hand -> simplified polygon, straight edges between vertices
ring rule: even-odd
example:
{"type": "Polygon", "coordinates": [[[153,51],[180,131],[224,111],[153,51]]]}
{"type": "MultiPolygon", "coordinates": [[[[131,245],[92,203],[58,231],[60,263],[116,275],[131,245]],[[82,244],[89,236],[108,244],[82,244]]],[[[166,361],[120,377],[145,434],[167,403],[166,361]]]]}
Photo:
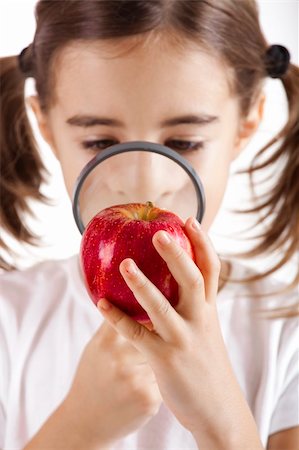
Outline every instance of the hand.
{"type": "MultiPolygon", "coordinates": [[[[186,232],[193,246],[195,254],[195,263],[167,233],[160,231],[153,236],[153,243],[157,251],[166,262],[169,269],[179,285],[179,302],[175,310],[158,289],[148,280],[131,259],[123,260],[120,266],[122,276],[140,304],[147,312],[151,321],[151,329],[133,320],[105,299],[100,301],[98,305],[107,321],[146,357],[154,372],[164,401],[184,427],[191,431],[196,437],[200,435],[203,448],[220,443],[222,438],[228,440],[231,432],[234,441],[236,431],[242,435],[242,427],[237,428],[239,420],[243,425],[243,416],[254,436],[254,443],[259,442],[254,422],[242,394],[233,372],[222,336],[217,315],[216,302],[220,269],[220,261],[211,243],[195,219],[189,218],[185,226],[186,232]],[[168,244],[161,239],[166,235],[169,239],[168,244]]],[[[252,443],[249,438],[248,445],[252,443]]]]}
{"type": "Polygon", "coordinates": [[[66,399],[64,411],[72,416],[75,430],[85,442],[85,448],[95,448],[108,445],[134,431],[143,425],[157,413],[162,401],[154,374],[143,355],[138,351],[125,339],[120,336],[108,323],[104,323],[87,345],[83,353],[70,391],[66,399]]]}

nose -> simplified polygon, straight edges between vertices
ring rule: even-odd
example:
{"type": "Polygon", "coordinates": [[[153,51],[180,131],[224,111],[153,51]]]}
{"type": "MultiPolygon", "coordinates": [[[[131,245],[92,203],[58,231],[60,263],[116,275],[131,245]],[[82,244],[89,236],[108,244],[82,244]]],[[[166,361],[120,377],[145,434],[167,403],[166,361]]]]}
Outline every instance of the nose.
{"type": "Polygon", "coordinates": [[[168,158],[164,156],[154,153],[142,151],[137,151],[119,155],[118,158],[123,157],[118,162],[114,169],[118,174],[117,178],[114,177],[114,182],[110,185],[110,189],[126,202],[139,202],[143,203],[147,201],[151,201],[157,205],[172,195],[176,190],[180,181],[180,177],[177,172],[183,170],[179,166],[168,158]]]}
{"type": "Polygon", "coordinates": [[[186,172],[175,162],[165,156],[151,152],[141,151],[130,151],[132,152],[121,153],[107,159],[97,166],[85,180],[80,192],[79,207],[83,222],[85,226],[93,216],[103,209],[112,205],[128,203],[145,203],[150,200],[158,207],[171,210],[185,219],[196,212],[196,196],[192,182],[186,172]]]}

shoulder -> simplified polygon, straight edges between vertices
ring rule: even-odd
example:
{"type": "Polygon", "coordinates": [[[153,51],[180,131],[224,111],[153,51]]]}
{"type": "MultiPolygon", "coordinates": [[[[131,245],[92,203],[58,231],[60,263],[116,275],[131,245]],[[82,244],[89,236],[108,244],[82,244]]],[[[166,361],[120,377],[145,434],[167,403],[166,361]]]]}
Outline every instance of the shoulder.
{"type": "Polygon", "coordinates": [[[270,434],[298,425],[298,398],[299,368],[298,364],[299,318],[297,314],[289,315],[288,311],[295,310],[294,305],[298,304],[298,289],[284,292],[286,285],[273,277],[266,278],[247,283],[237,282],[257,273],[254,269],[243,264],[233,262],[232,279],[219,294],[218,302],[219,316],[225,342],[237,377],[252,410],[264,443],[270,434]]]}
{"type": "Polygon", "coordinates": [[[0,352],[0,367],[2,358],[6,354],[16,355],[20,353],[20,345],[24,351],[38,341],[42,342],[42,336],[51,336],[50,341],[54,341],[61,332],[68,340],[74,327],[80,328],[80,336],[85,332],[90,335],[89,329],[93,331],[99,321],[98,316],[81,279],[77,255],[64,260],[48,261],[37,264],[27,269],[1,274],[0,279],[1,288],[0,293],[0,339],[3,338],[4,346],[0,352]]]}
{"type": "Polygon", "coordinates": [[[75,265],[78,264],[78,260],[77,255],[69,258],[61,260],[50,260],[41,262],[22,270],[15,270],[7,272],[2,272],[0,275],[1,290],[2,296],[8,296],[12,297],[21,293],[25,294],[33,290],[51,285],[52,287],[57,286],[56,282],[59,286],[62,282],[67,282],[74,274],[75,265]]]}
{"type": "Polygon", "coordinates": [[[50,311],[62,301],[74,296],[79,292],[85,297],[86,293],[82,283],[79,279],[78,259],[76,256],[63,260],[58,260],[44,261],[24,270],[19,270],[3,273],[0,276],[1,291],[0,294],[0,313],[2,325],[8,322],[12,325],[16,321],[20,320],[33,313],[37,316],[44,316],[45,311],[50,311]]]}
{"type": "Polygon", "coordinates": [[[299,297],[298,288],[287,289],[287,284],[278,279],[272,275],[253,281],[246,282],[246,279],[260,275],[258,271],[242,262],[231,260],[231,267],[230,278],[224,289],[220,296],[221,300],[229,298],[239,299],[239,303],[246,304],[250,309],[260,313],[277,312],[276,316],[286,316],[288,311],[292,309],[298,313],[299,297]]]}
{"type": "Polygon", "coordinates": [[[298,295],[298,289],[286,290],[286,285],[273,277],[269,277],[246,283],[241,281],[258,273],[253,268],[240,263],[232,262],[231,282],[230,280],[219,295],[218,302],[219,315],[223,331],[229,342],[233,341],[237,334],[239,352],[244,352],[252,357],[252,363],[267,364],[277,365],[284,367],[296,358],[299,336],[298,295]]]}

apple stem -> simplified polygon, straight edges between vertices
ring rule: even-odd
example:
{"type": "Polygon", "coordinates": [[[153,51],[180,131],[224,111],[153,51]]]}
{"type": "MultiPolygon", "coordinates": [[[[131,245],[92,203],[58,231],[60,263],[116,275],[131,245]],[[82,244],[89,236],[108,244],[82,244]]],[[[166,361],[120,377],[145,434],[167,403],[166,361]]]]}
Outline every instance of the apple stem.
{"type": "Polygon", "coordinates": [[[146,207],[144,216],[144,220],[148,220],[149,216],[149,214],[154,206],[153,202],[149,201],[146,202],[146,207]]]}

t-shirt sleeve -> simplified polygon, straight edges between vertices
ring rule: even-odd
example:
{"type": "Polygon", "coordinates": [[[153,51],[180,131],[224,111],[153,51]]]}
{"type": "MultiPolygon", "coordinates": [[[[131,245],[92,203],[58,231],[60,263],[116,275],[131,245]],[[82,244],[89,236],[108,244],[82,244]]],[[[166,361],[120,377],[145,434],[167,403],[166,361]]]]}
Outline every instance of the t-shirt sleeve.
{"type": "Polygon", "coordinates": [[[3,407],[0,402],[0,448],[3,449],[4,447],[4,435],[5,423],[5,419],[4,414],[3,407]]]}
{"type": "Polygon", "coordinates": [[[277,403],[276,404],[272,416],[270,430],[270,434],[272,434],[299,425],[299,343],[299,322],[297,318],[292,321],[291,326],[287,332],[283,343],[281,344],[283,348],[281,350],[283,361],[281,373],[279,375],[281,380],[277,403]]]}
{"type": "Polygon", "coordinates": [[[5,449],[5,444],[7,416],[7,409],[11,377],[12,373],[11,364],[11,353],[15,345],[16,327],[15,329],[16,315],[12,307],[10,291],[13,291],[14,287],[13,285],[4,282],[4,276],[1,274],[0,281],[1,286],[0,299],[0,449],[5,449]]]}
{"type": "MultiPolygon", "coordinates": [[[[5,402],[5,398],[7,391],[7,380],[8,382],[7,369],[6,347],[5,343],[1,323],[1,318],[0,320],[0,449],[4,448],[5,424],[5,411],[4,406],[5,402]]],[[[0,312],[1,314],[1,307],[0,312]]]]}

